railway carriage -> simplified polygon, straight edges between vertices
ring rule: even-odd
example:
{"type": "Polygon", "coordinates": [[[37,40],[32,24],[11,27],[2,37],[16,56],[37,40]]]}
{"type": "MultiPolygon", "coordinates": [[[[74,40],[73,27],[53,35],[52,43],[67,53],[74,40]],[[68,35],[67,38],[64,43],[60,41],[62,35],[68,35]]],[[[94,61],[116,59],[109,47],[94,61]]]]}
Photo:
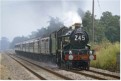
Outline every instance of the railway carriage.
{"type": "Polygon", "coordinates": [[[90,45],[88,45],[89,38],[87,33],[84,30],[80,23],[76,23],[76,24],[70,27],[71,28],[63,27],[60,29],[51,33],[48,37],[38,38],[30,40],[20,43],[16,44],[15,46],[15,50],[17,54],[22,54],[20,55],[26,56],[37,60],[46,61],[44,62],[50,61],[55,63],[61,68],[69,68],[67,69],[74,68],[83,68],[89,70],[90,62],[91,60],[95,60],[96,58],[95,54],[94,56],[94,51],[90,49],[90,45]]]}

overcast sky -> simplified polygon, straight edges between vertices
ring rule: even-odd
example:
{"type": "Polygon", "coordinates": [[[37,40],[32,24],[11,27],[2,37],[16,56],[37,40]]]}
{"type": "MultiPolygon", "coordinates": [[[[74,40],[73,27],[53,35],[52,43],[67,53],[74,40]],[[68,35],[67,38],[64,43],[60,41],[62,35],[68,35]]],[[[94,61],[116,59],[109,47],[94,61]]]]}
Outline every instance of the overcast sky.
{"type": "MultiPolygon", "coordinates": [[[[0,0],[0,36],[3,37],[3,36],[8,38],[10,42],[16,36],[26,36],[30,35],[32,31],[37,31],[35,30],[42,28],[40,27],[45,27],[48,25],[47,21],[49,21],[49,16],[55,17],[59,17],[64,23],[66,26],[70,26],[71,25],[75,22],[81,22],[81,20],[76,12],[78,8],[82,9],[84,12],[88,10],[91,11],[92,9],[92,0],[0,0]]],[[[109,11],[113,13],[113,15],[119,15],[120,13],[120,0],[95,0],[95,12],[96,18],[99,18],[104,11],[109,11]]]]}

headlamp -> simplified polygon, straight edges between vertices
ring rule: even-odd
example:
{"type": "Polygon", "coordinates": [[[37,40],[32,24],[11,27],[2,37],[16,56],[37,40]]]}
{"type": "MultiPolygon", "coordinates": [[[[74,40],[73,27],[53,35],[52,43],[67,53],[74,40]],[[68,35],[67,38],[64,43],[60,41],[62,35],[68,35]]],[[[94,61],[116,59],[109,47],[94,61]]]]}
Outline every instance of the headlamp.
{"type": "Polygon", "coordinates": [[[70,49],[69,54],[72,54],[72,51],[70,49]]]}
{"type": "Polygon", "coordinates": [[[93,54],[93,52],[91,51],[89,51],[89,54],[93,54]]]}
{"type": "Polygon", "coordinates": [[[93,54],[92,56],[91,54],[89,57],[90,60],[93,60],[94,58],[93,54]]]}
{"type": "Polygon", "coordinates": [[[69,60],[73,60],[73,55],[69,55],[68,59],[69,57],[69,60]]]}

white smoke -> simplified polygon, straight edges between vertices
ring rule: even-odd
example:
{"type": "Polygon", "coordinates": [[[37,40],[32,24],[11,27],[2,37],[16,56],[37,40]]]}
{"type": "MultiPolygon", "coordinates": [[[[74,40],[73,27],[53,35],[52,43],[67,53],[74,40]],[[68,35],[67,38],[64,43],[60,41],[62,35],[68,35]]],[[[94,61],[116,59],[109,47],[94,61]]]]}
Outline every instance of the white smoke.
{"type": "Polygon", "coordinates": [[[82,23],[82,18],[81,20],[80,14],[81,16],[83,11],[81,9],[81,13],[78,11],[83,4],[84,4],[83,1],[79,0],[81,1],[76,0],[78,1],[74,0],[76,1],[71,0],[73,1],[69,0],[71,1],[67,0],[62,0],[62,17],[61,18],[64,23],[64,25],[68,27],[73,25],[75,23],[82,23]],[[81,5],[80,6],[80,4],[81,4],[81,5]]]}
{"type": "Polygon", "coordinates": [[[73,25],[75,23],[82,23],[82,19],[81,18],[76,11],[68,11],[70,12],[66,12],[64,15],[63,22],[64,20],[64,25],[68,27],[69,26],[73,25]]]}

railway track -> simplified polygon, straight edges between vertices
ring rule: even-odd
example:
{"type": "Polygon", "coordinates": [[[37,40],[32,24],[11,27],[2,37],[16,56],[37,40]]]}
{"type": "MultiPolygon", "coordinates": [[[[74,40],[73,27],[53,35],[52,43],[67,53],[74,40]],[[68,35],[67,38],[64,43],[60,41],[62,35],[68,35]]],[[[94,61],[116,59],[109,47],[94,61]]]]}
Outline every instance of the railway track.
{"type": "Polygon", "coordinates": [[[112,77],[118,79],[120,79],[120,76],[118,76],[111,74],[101,72],[90,69],[89,71],[95,73],[100,74],[106,76],[112,77]]]}
{"type": "MultiPolygon", "coordinates": [[[[119,80],[120,79],[120,76],[117,76],[112,74],[104,73],[103,72],[95,71],[95,70],[91,69],[89,71],[84,71],[82,70],[80,71],[80,69],[78,70],[73,69],[73,70],[70,70],[70,72],[72,72],[77,74],[80,74],[80,76],[83,75],[88,77],[90,77],[95,79],[98,79],[98,80],[119,80]]],[[[31,62],[33,65],[43,68],[43,69],[46,69],[55,73],[57,73],[49,69],[47,69],[48,68],[43,67],[31,62]]],[[[67,80],[70,80],[70,78],[66,77],[67,80]]],[[[20,56],[19,58],[21,58],[22,60],[25,60],[25,59],[21,58],[20,56]]],[[[27,62],[30,62],[30,61],[26,60],[27,62]]],[[[57,74],[54,74],[57,75],[57,74]]],[[[17,56],[18,57],[18,56],[17,56]]]]}
{"type": "Polygon", "coordinates": [[[120,77],[112,75],[99,72],[94,71],[90,70],[92,71],[79,71],[71,70],[71,72],[76,73],[81,75],[85,75],[85,76],[89,77],[100,80],[119,80],[120,78],[120,77]]]}
{"type": "Polygon", "coordinates": [[[21,65],[33,74],[37,77],[42,80],[46,80],[47,79],[43,77],[38,74],[31,69],[29,68],[25,65],[10,55],[9,55],[11,58],[21,65]]]}
{"type": "Polygon", "coordinates": [[[10,57],[20,64],[28,70],[33,74],[39,78],[39,79],[44,80],[53,80],[51,79],[55,80],[53,79],[58,80],[58,79],[61,80],[73,80],[71,78],[64,76],[51,70],[46,68],[33,63],[29,61],[22,58],[13,56],[12,54],[8,54],[10,57]],[[45,74],[46,72],[46,76],[45,74]],[[33,67],[30,67],[31,66],[33,67]],[[34,68],[34,69],[33,70],[33,68],[34,68]],[[35,69],[37,70],[34,70],[35,69]]]}

